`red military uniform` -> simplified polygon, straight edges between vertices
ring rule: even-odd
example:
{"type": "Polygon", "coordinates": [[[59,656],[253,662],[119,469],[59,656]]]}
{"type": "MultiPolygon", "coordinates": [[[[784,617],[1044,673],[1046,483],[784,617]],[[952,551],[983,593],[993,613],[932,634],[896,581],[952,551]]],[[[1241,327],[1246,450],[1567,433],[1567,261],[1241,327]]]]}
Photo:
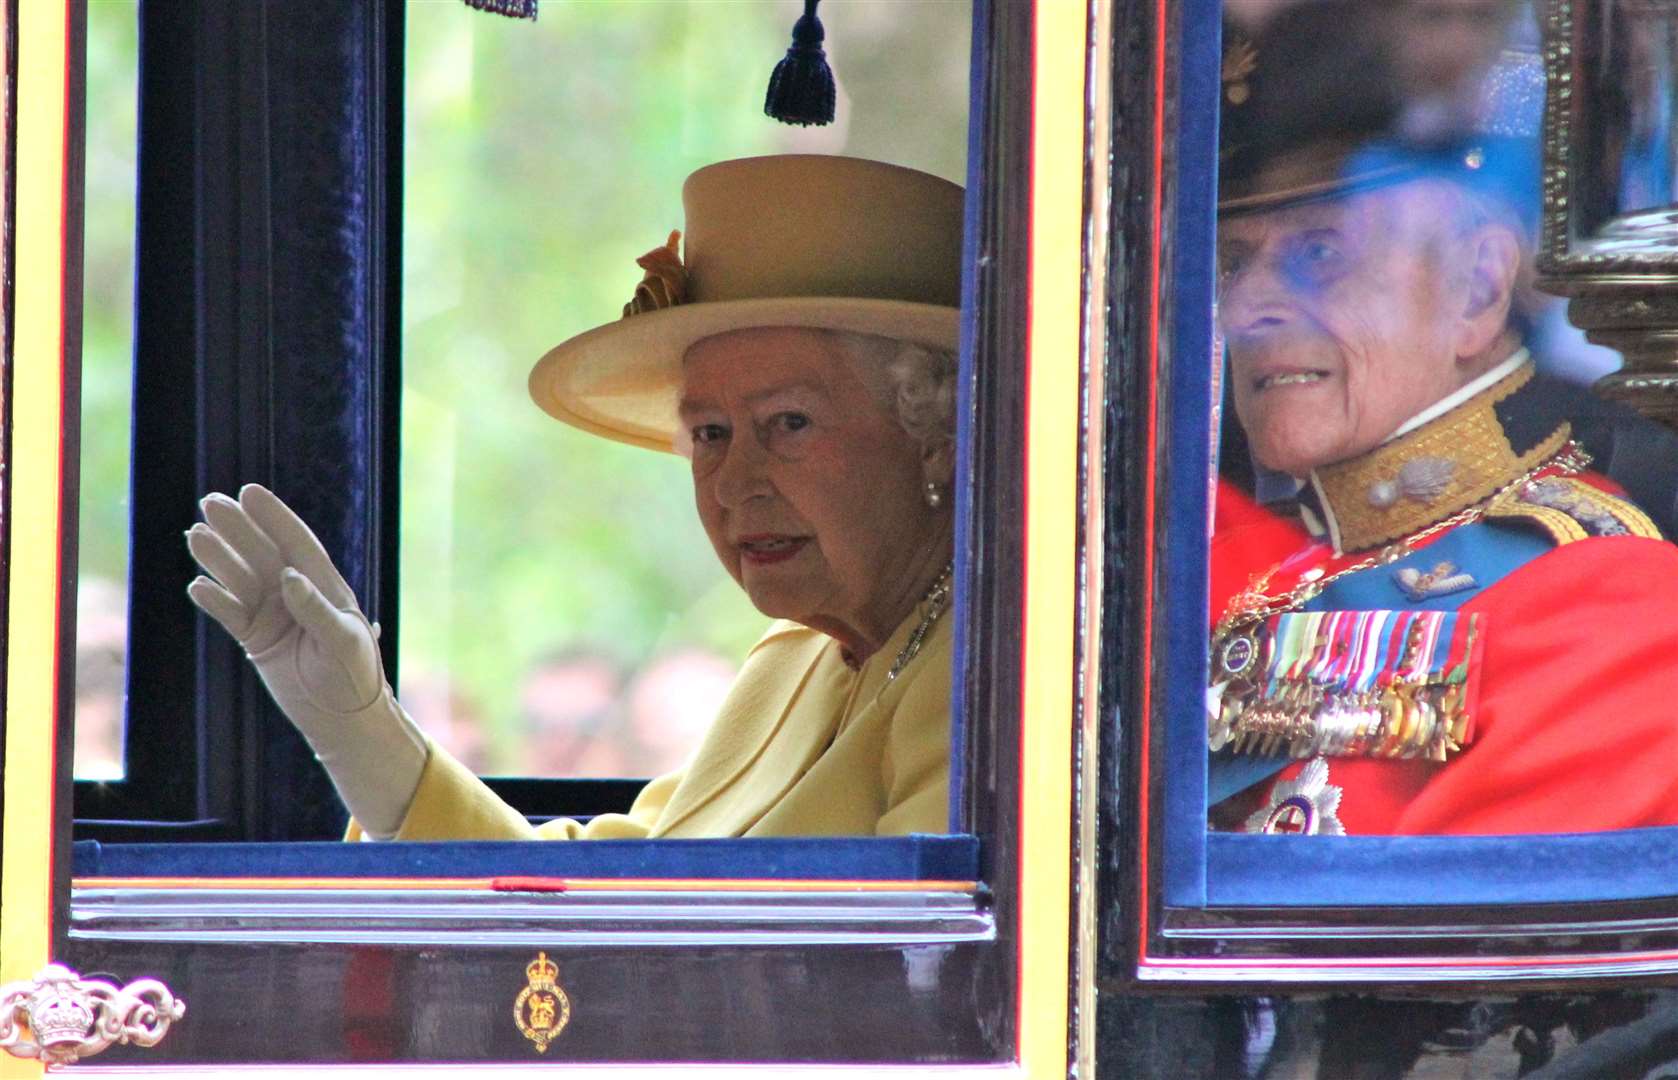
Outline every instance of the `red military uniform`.
{"type": "MultiPolygon", "coordinates": [[[[1489,834],[1586,831],[1678,823],[1678,550],[1606,479],[1588,472],[1571,475],[1553,463],[1566,425],[1526,448],[1504,443],[1497,454],[1479,456],[1489,417],[1510,423],[1529,369],[1360,460],[1321,470],[1311,484],[1332,542],[1314,541],[1295,523],[1268,513],[1232,490],[1223,490],[1213,546],[1214,621],[1253,572],[1270,567],[1277,549],[1291,542],[1295,550],[1264,592],[1278,597],[1313,570],[1328,584],[1322,595],[1300,606],[1351,627],[1375,609],[1448,610],[1476,647],[1462,652],[1472,736],[1444,761],[1298,750],[1301,759],[1213,808],[1215,823],[1253,831],[1367,834],[1489,834]],[[1424,474],[1417,462],[1448,462],[1433,469],[1453,478],[1430,499],[1387,498],[1398,476],[1424,474]],[[1409,538],[1406,557],[1334,578],[1384,546],[1409,538]],[[1475,498],[1489,483],[1495,494],[1475,498]]],[[[1214,776],[1232,754],[1214,755],[1214,776]]],[[[1276,646],[1266,656],[1277,674],[1276,646]]]]}

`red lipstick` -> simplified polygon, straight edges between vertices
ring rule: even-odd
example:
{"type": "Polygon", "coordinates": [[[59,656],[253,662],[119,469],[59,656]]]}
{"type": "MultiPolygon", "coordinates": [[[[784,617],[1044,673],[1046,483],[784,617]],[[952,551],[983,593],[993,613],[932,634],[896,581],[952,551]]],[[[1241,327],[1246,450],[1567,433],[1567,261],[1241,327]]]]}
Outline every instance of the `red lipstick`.
{"type": "Polygon", "coordinates": [[[756,566],[766,566],[786,561],[798,554],[808,542],[809,537],[797,537],[780,534],[750,534],[735,541],[743,562],[756,566]]]}

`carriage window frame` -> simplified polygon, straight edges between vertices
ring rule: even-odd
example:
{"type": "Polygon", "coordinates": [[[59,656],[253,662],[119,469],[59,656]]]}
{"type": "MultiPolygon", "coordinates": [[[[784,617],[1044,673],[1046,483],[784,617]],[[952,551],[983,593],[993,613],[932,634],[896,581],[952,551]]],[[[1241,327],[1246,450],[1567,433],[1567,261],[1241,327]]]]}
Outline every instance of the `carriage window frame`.
{"type": "MultiPolygon", "coordinates": [[[[137,216],[131,595],[124,778],[76,781],[76,837],[110,843],[323,840],[341,835],[346,818],[313,756],[274,706],[234,644],[205,625],[177,587],[196,573],[178,535],[197,518],[197,498],[257,477],[284,491],[275,474],[330,476],[350,469],[352,483],[372,494],[325,504],[324,518],[347,513],[363,520],[348,529],[349,552],[323,533],[370,619],[381,623],[387,675],[393,675],[400,631],[396,583],[400,414],[403,6],[400,0],[364,2],[368,25],[353,31],[354,79],[383,99],[382,111],[348,132],[385,171],[358,223],[365,233],[358,256],[371,275],[363,299],[372,311],[360,346],[371,354],[364,394],[362,464],[298,452],[277,419],[296,408],[275,384],[275,351],[259,339],[273,326],[247,299],[278,275],[287,228],[270,174],[281,154],[236,133],[235,110],[256,107],[262,80],[289,77],[276,68],[252,72],[237,52],[269,43],[272,33],[251,13],[225,13],[198,2],[142,11],[137,216]],[[216,244],[201,237],[238,236],[244,221],[267,221],[278,237],[216,244]],[[180,250],[200,243],[198,275],[180,273],[180,250]],[[181,425],[183,387],[190,387],[195,426],[181,425]],[[298,777],[299,792],[278,791],[264,777],[298,777]],[[204,72],[195,85],[173,77],[180,69],[204,72]],[[170,147],[196,143],[196,155],[171,154],[170,147]]],[[[487,785],[536,820],[624,810],[644,781],[604,777],[550,778],[486,775],[487,785]]],[[[975,604],[1009,607],[963,565],[971,551],[994,550],[969,510],[980,503],[962,491],[956,500],[958,543],[954,622],[964,628],[975,604]]],[[[952,716],[950,833],[960,833],[967,810],[961,701],[952,716]]],[[[964,280],[960,377],[970,393],[975,284],[964,280]]],[[[974,407],[958,416],[958,467],[976,489],[997,479],[972,479],[974,407]]],[[[970,107],[968,188],[979,183],[980,108],[970,107]]],[[[963,265],[974,266],[981,206],[968,199],[963,265]]],[[[975,66],[969,101],[981,82],[975,66]]]]}
{"type": "MultiPolygon", "coordinates": [[[[1120,981],[1244,985],[1258,982],[1519,982],[1566,976],[1586,981],[1678,970],[1678,869],[1661,856],[1678,836],[1678,827],[1503,837],[1268,837],[1207,833],[1204,812],[1206,761],[1203,692],[1208,672],[1207,565],[1220,395],[1213,305],[1221,6],[1220,0],[1182,0],[1169,113],[1176,121],[1169,134],[1159,319],[1171,329],[1151,371],[1109,410],[1108,504],[1123,510],[1125,528],[1108,532],[1106,595],[1114,599],[1103,629],[1103,715],[1120,718],[1103,743],[1122,808],[1102,822],[1103,844],[1122,852],[1127,872],[1106,878],[1107,903],[1128,904],[1127,925],[1109,934],[1102,950],[1104,969],[1120,981]],[[1144,463],[1127,469],[1121,439],[1129,437],[1147,449],[1144,463]],[[1121,567],[1151,565],[1136,594],[1127,593],[1121,567]],[[1144,645],[1128,652],[1122,644],[1128,633],[1144,645]],[[1157,514],[1147,519],[1141,510],[1157,499],[1157,514]]],[[[1146,227],[1118,205],[1114,233],[1146,227]]]]}
{"type": "MultiPolygon", "coordinates": [[[[203,490],[228,490],[247,476],[273,470],[277,455],[274,418],[288,409],[283,390],[273,390],[273,351],[245,295],[274,278],[280,240],[250,242],[239,230],[247,219],[296,235],[270,190],[272,162],[260,146],[230,145],[235,108],[254,108],[244,49],[264,47],[272,30],[248,13],[196,3],[143,8],[138,215],[132,621],[137,644],[129,665],[128,774],[119,782],[77,782],[77,874],[105,878],[226,865],[301,873],[298,859],[263,857],[266,844],[341,836],[342,813],[286,816],[272,806],[288,793],[261,786],[256,762],[296,767],[315,780],[294,802],[337,804],[312,758],[275,708],[233,643],[206,627],[175,586],[194,573],[179,537],[203,490]],[[179,251],[197,243],[198,273],[181,273],[179,251]],[[180,425],[183,387],[189,387],[196,425],[180,425]],[[204,71],[196,85],[172,78],[182,68],[204,71]],[[182,142],[200,147],[194,156],[168,152],[182,142]],[[194,864],[190,850],[226,854],[194,864]],[[232,104],[219,110],[206,100],[218,94],[232,104]]],[[[1004,284],[1027,274],[1028,189],[991,180],[998,170],[1018,170],[1031,147],[1024,135],[1031,93],[996,91],[1005,62],[1019,82],[1018,53],[996,57],[978,28],[986,19],[1024,38],[1026,19],[974,5],[968,175],[969,198],[964,214],[955,603],[956,657],[1017,657],[1022,548],[1016,529],[975,507],[1022,503],[1024,370],[1007,360],[1022,354],[1027,318],[1024,298],[1004,284]],[[977,401],[975,369],[991,372],[977,401]],[[976,454],[976,439],[999,448],[976,454]],[[976,339],[988,358],[974,362],[976,339]],[[980,561],[1004,568],[988,575],[980,561]]],[[[379,278],[367,290],[373,391],[360,423],[380,430],[358,482],[381,485],[347,574],[370,617],[383,622],[387,665],[395,655],[394,506],[400,262],[401,1],[370,0],[360,6],[368,22],[349,33],[357,74],[385,97],[359,139],[389,170],[362,222],[376,232],[357,253],[379,278]]],[[[1011,716],[1021,688],[1017,664],[999,664],[994,677],[954,680],[949,828],[935,837],[904,838],[873,872],[848,854],[825,874],[804,858],[765,875],[926,878],[979,877],[976,833],[994,838],[1010,821],[994,804],[1008,789],[976,791],[973,774],[1017,773],[1017,750],[1006,735],[968,731],[963,716],[1011,716]]],[[[485,780],[537,821],[562,809],[540,802],[554,791],[568,795],[571,815],[621,808],[640,780],[490,777],[485,780]]],[[[310,844],[328,877],[378,872],[372,851],[338,857],[310,844]]],[[[644,877],[649,864],[637,854],[618,873],[644,877]]]]}
{"type": "MultiPolygon", "coordinates": [[[[1039,350],[1034,309],[1077,315],[1079,238],[1085,225],[1080,198],[1084,70],[1067,63],[1044,75],[1040,61],[1087,47],[1085,13],[1072,6],[1023,5],[983,0],[976,4],[974,84],[985,89],[970,121],[971,136],[986,152],[970,154],[970,217],[963,308],[963,339],[984,353],[977,366],[995,373],[964,406],[963,472],[975,489],[960,525],[956,622],[958,662],[977,676],[956,680],[970,725],[951,772],[983,778],[983,785],[952,783],[953,806],[978,844],[971,879],[956,881],[817,879],[786,888],[765,880],[708,883],[701,865],[688,880],[577,881],[561,876],[506,876],[468,880],[438,876],[430,845],[324,845],[350,859],[384,858],[385,875],[351,881],[302,880],[253,882],[261,866],[227,867],[228,877],[205,877],[203,867],[171,866],[185,877],[83,878],[70,883],[70,916],[54,929],[69,940],[61,956],[82,970],[105,971],[147,962],[207,980],[214,975],[243,979],[237,966],[198,964],[199,950],[232,943],[247,949],[275,943],[319,959],[331,959],[322,944],[350,944],[351,962],[379,950],[421,947],[416,961],[429,964],[440,947],[469,946],[475,978],[493,951],[521,953],[554,932],[551,924],[532,929],[503,920],[504,911],[543,910],[589,918],[590,898],[627,906],[639,919],[668,902],[674,930],[648,940],[641,968],[658,949],[712,963],[717,958],[694,948],[694,911],[718,913],[708,944],[743,947],[729,957],[741,964],[797,963],[834,965],[847,956],[877,980],[881,942],[903,951],[904,961],[888,963],[898,981],[921,994],[920,1033],[930,1017],[959,1026],[962,1043],[943,1036],[913,1046],[914,1061],[986,1064],[1042,1060],[1050,1072],[1064,1071],[1067,1053],[1065,975],[1069,963],[1066,877],[1069,871],[1059,793],[1044,806],[1030,804],[1025,791],[1070,787],[1055,730],[1045,731],[1039,746],[1026,747],[1021,728],[1034,695],[1055,701],[1064,689],[1058,671],[1025,670],[1028,627],[1062,621],[1070,607],[1050,599],[1037,615],[1020,611],[1027,571],[1022,513],[1039,540],[1029,571],[1043,596],[1071,595],[1071,542],[1043,527],[1062,510],[1057,501],[1027,498],[1025,450],[1031,388],[1052,390],[1057,410],[1072,413],[1079,367],[1059,360],[1080,345],[1074,319],[1060,323],[1039,350]],[[403,912],[367,916],[391,899],[416,901],[419,926],[393,927],[403,912]],[[1053,219],[1054,244],[1034,252],[1040,218],[1053,219]],[[502,935],[497,938],[472,925],[472,916],[487,914],[502,935]],[[237,916],[213,925],[218,904],[235,903],[237,916]],[[1026,1015],[1028,982],[1043,999],[1026,1015]],[[429,882],[405,891],[400,882],[414,873],[429,882]],[[462,920],[440,926],[434,915],[444,909],[462,920]],[[1033,829],[1028,876],[1023,833],[1033,829]],[[298,897],[310,901],[307,913],[285,905],[298,897]],[[1008,513],[971,512],[971,507],[1008,507],[1008,513]],[[959,1008],[937,1008],[939,996],[962,1003],[959,1008]],[[1050,358],[1029,366],[1021,361],[1035,353],[1050,358]],[[767,906],[769,922],[753,921],[767,906]],[[1043,143],[1045,127],[1058,133],[1043,143]]],[[[170,9],[200,21],[174,45],[194,61],[190,46],[227,38],[261,46],[266,29],[252,9],[184,0],[170,9]]],[[[185,369],[203,394],[197,360],[220,346],[236,358],[267,344],[249,326],[224,317],[193,342],[185,369]]],[[[242,200],[262,202],[260,169],[221,161],[233,181],[221,192],[221,225],[237,223],[242,200]]],[[[245,267],[241,252],[223,252],[212,268],[240,271],[217,299],[259,303],[265,266],[245,267]],[[240,295],[236,286],[255,290],[256,300],[240,295]]],[[[227,397],[260,389],[272,368],[227,362],[212,374],[227,397]]],[[[263,693],[241,660],[219,668],[223,699],[247,707],[263,693]]],[[[1067,476],[1077,447],[1069,424],[1056,423],[1053,454],[1035,449],[1031,461],[1050,461],[1067,476]]],[[[264,1043],[246,1051],[280,1060],[300,1045],[290,1024],[263,1028],[264,1043]]],[[[259,397],[201,421],[199,430],[223,420],[264,422],[275,401],[259,397]]],[[[243,68],[222,61],[200,76],[199,86],[250,88],[239,80],[253,65],[247,56],[243,68]]],[[[716,1052],[715,1030],[689,1024],[669,1037],[692,1037],[680,1061],[716,1052]]],[[[783,1040],[771,1031],[739,1035],[741,1057],[768,1060],[783,1040]]],[[[379,35],[362,33],[351,45],[365,49],[363,73],[387,78],[386,56],[369,46],[379,35]]],[[[842,1056],[888,1053],[889,1041],[855,1039],[834,1051],[842,1056]]],[[[199,139],[228,134],[189,109],[182,128],[199,139]]],[[[242,445],[254,435],[236,425],[222,435],[234,449],[259,456],[272,447],[242,445]]],[[[627,1044],[613,1035],[610,1054],[646,1060],[650,1043],[627,1044]]],[[[510,1047],[528,1053],[518,1035],[500,1032],[490,1058],[510,1047]]],[[[359,9],[400,17],[400,3],[371,0],[359,9]]],[[[380,540],[375,529],[361,536],[361,555],[377,556],[380,540]]],[[[211,306],[192,293],[176,294],[194,314],[211,306]]],[[[376,959],[357,976],[378,977],[393,972],[376,959]]],[[[178,549],[178,526],[169,525],[158,534],[178,549]]],[[[611,929],[598,938],[579,933],[579,942],[610,942],[611,929]]],[[[154,1053],[128,1058],[133,1062],[169,1060],[154,1053]]],[[[375,460],[357,482],[381,475],[375,460]]],[[[526,852],[570,846],[519,844],[526,852]]],[[[177,208],[169,223],[195,222],[177,208]]],[[[212,1053],[237,1055],[241,1048],[220,1045],[212,1053]]],[[[466,1048],[455,1040],[450,1051],[457,1061],[466,1048]]],[[[192,501],[206,480],[193,476],[192,501]]],[[[708,1005],[727,1011],[726,994],[708,1005]]],[[[915,1014],[897,1016],[907,1031],[915,1014]]],[[[647,993],[679,990],[660,983],[647,993]]],[[[458,985],[435,987],[454,995],[458,985]]],[[[518,956],[519,972],[531,957],[518,956]]]]}
{"type": "Polygon", "coordinates": [[[76,836],[110,843],[260,840],[341,834],[345,817],[307,746],[281,717],[231,639],[206,633],[183,590],[196,571],[180,535],[198,518],[197,499],[254,478],[278,487],[312,474],[334,493],[309,506],[370,618],[397,629],[379,565],[394,558],[394,533],[380,528],[381,505],[365,496],[395,464],[380,419],[395,413],[389,392],[400,298],[384,287],[400,260],[399,205],[401,108],[391,109],[383,88],[401,85],[402,3],[374,0],[334,14],[318,33],[339,35],[340,51],[316,57],[287,51],[261,8],[190,2],[140,6],[139,106],[136,201],[133,421],[130,485],[129,648],[126,676],[125,773],[120,780],[75,782],[76,836]],[[322,136],[307,129],[309,111],[337,93],[359,95],[360,113],[322,136]],[[337,205],[308,187],[345,188],[331,172],[346,155],[368,170],[359,200],[337,205]],[[279,320],[266,291],[285,288],[316,303],[308,318],[279,320]],[[336,352],[365,361],[365,374],[336,382],[318,377],[336,352]],[[345,249],[323,254],[308,236],[336,229],[345,249]],[[286,454],[310,443],[311,423],[326,449],[286,454]],[[264,131],[240,124],[240,116],[264,114],[264,131]],[[347,275],[336,296],[325,281],[334,270],[347,275]],[[291,791],[267,782],[276,774],[295,778],[291,791]],[[333,318],[359,304],[358,310],[335,332],[333,318]],[[359,409],[335,399],[359,396],[359,409]]]}

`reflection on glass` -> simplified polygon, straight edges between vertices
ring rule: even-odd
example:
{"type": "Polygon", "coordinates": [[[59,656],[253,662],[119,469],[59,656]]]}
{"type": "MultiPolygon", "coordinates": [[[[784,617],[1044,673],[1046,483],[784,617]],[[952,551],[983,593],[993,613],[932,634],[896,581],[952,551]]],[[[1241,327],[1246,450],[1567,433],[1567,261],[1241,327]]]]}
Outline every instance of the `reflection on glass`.
{"type": "Polygon", "coordinates": [[[74,774],[78,779],[119,779],[124,773],[123,740],[127,614],[130,399],[132,380],[132,302],[135,212],[138,61],[136,0],[105,0],[87,6],[87,116],[83,331],[74,774]]]}
{"type": "Polygon", "coordinates": [[[723,571],[695,517],[686,461],[609,443],[552,421],[532,404],[523,387],[531,364],[552,344],[618,313],[642,274],[634,262],[682,222],[681,181],[695,167],[722,159],[783,152],[846,154],[902,163],[961,182],[964,174],[970,5],[964,0],[854,2],[823,12],[839,93],[837,122],[826,128],[788,128],[762,116],[763,89],[803,5],[783,0],[757,4],[557,4],[535,24],[486,17],[457,4],[410,4],[407,42],[400,698],[422,727],[475,771],[532,775],[657,775],[682,759],[709,724],[736,665],[766,622],[723,571]]]}
{"type": "Polygon", "coordinates": [[[1621,0],[1577,8],[1574,18],[1585,24],[1577,77],[1574,82],[1577,141],[1573,157],[1571,201],[1577,251],[1600,255],[1678,258],[1678,114],[1678,5],[1656,0],[1621,0]]]}
{"type": "Polygon", "coordinates": [[[1668,701],[1678,683],[1678,494],[1678,439],[1584,389],[1556,304],[1530,289],[1538,200],[1537,135],[1529,83],[1537,71],[1530,15],[1521,4],[1426,0],[1384,5],[1322,0],[1259,9],[1231,4],[1224,80],[1216,316],[1228,370],[1212,567],[1213,629],[1207,702],[1209,819],[1213,829],[1287,835],[1579,832],[1678,823],[1678,787],[1664,763],[1678,747],[1668,701]]]}

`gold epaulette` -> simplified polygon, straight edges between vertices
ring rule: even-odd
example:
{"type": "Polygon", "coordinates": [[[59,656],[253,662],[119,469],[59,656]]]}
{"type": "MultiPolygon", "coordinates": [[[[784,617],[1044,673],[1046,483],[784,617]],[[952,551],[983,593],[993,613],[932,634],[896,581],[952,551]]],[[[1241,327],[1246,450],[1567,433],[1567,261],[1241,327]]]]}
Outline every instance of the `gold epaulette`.
{"type": "Polygon", "coordinates": [[[1577,478],[1549,475],[1502,493],[1488,506],[1485,515],[1488,519],[1520,519],[1539,525],[1559,546],[1596,536],[1633,536],[1663,540],[1660,530],[1648,516],[1629,500],[1613,495],[1577,478]]]}

